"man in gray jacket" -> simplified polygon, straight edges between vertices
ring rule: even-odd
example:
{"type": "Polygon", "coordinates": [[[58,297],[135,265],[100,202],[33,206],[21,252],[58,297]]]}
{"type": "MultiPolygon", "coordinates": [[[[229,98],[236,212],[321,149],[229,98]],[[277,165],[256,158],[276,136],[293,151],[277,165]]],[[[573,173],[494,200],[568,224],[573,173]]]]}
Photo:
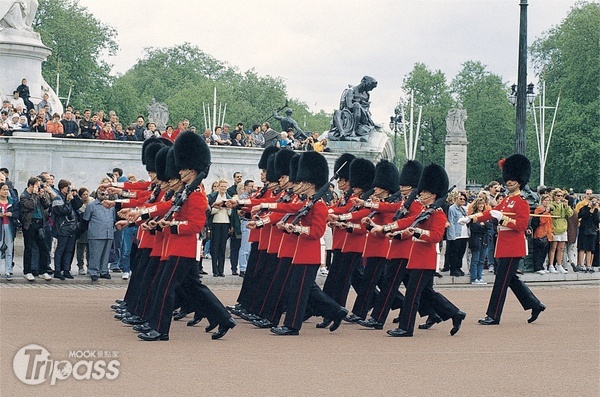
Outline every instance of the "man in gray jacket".
{"type": "Polygon", "coordinates": [[[83,217],[84,221],[88,221],[88,240],[90,255],[90,261],[88,267],[89,273],[92,281],[97,281],[99,278],[110,279],[111,277],[108,271],[109,255],[114,237],[115,207],[107,208],[101,203],[108,198],[108,193],[104,190],[98,189],[97,198],[87,206],[83,217]]]}

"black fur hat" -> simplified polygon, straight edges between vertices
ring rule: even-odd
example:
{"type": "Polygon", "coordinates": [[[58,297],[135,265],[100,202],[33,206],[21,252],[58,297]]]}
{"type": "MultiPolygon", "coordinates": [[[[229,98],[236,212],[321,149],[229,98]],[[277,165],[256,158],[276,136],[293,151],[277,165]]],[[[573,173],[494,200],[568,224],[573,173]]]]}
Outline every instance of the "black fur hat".
{"type": "Polygon", "coordinates": [[[394,193],[399,190],[399,181],[400,175],[398,170],[396,166],[392,163],[387,160],[382,160],[375,166],[375,172],[373,182],[373,187],[381,188],[386,190],[393,194],[394,193]]]}
{"type": "Polygon", "coordinates": [[[317,152],[309,151],[301,154],[300,159],[299,157],[298,172],[296,178],[298,181],[311,183],[315,185],[316,191],[326,184],[329,178],[329,169],[327,161],[324,156],[317,152]]]}
{"type": "Polygon", "coordinates": [[[278,181],[281,176],[287,175],[288,177],[290,174],[290,163],[292,158],[296,154],[291,150],[281,150],[276,153],[275,158],[275,171],[278,181]]]}
{"type": "Polygon", "coordinates": [[[170,149],[169,147],[164,146],[156,153],[155,159],[157,179],[164,182],[168,181],[166,173],[166,169],[167,155],[170,149]]]}
{"type": "Polygon", "coordinates": [[[402,186],[408,186],[415,187],[418,185],[423,168],[423,165],[419,162],[415,160],[410,160],[405,163],[402,169],[400,176],[399,185],[402,186]]]}
{"type": "Polygon", "coordinates": [[[433,163],[423,168],[420,180],[418,184],[418,192],[427,191],[433,194],[438,198],[445,196],[447,193],[449,185],[449,181],[448,176],[444,168],[437,164],[433,163]]]}
{"type": "Polygon", "coordinates": [[[274,183],[279,181],[279,179],[277,176],[275,169],[275,154],[271,154],[268,158],[267,160],[266,173],[266,178],[267,182],[274,182],[274,183]]]}
{"type": "Polygon", "coordinates": [[[173,148],[169,148],[169,150],[167,154],[165,175],[166,173],[167,180],[176,179],[180,179],[180,176],[175,163],[174,150],[173,148]]]}
{"type": "Polygon", "coordinates": [[[157,172],[156,160],[156,154],[165,146],[157,141],[147,144],[144,150],[144,159],[147,172],[157,172]]]}
{"type": "Polygon", "coordinates": [[[514,154],[505,159],[502,165],[502,176],[505,183],[509,180],[517,181],[523,188],[529,181],[531,173],[531,165],[530,161],[526,156],[519,154],[514,154]]]}
{"type": "Polygon", "coordinates": [[[290,177],[290,182],[294,183],[298,182],[297,176],[299,163],[300,155],[301,154],[295,154],[292,158],[290,162],[290,172],[289,179],[290,177]]]}
{"type": "Polygon", "coordinates": [[[261,155],[261,157],[258,163],[258,168],[262,170],[267,168],[267,161],[270,155],[276,153],[279,149],[278,147],[274,146],[267,146],[263,151],[261,155]]]}
{"type": "Polygon", "coordinates": [[[186,131],[180,134],[179,134],[174,145],[173,144],[175,161],[177,170],[190,169],[200,172],[207,170],[211,162],[211,154],[208,146],[203,138],[191,131],[186,131]]]}
{"type": "Polygon", "coordinates": [[[375,166],[371,161],[361,158],[354,159],[350,165],[349,179],[351,188],[360,188],[364,191],[369,190],[372,186],[375,170],[375,166]]]}
{"type": "Polygon", "coordinates": [[[335,161],[333,170],[338,173],[338,177],[349,181],[350,165],[356,157],[353,155],[348,153],[344,153],[335,161]]]}
{"type": "Polygon", "coordinates": [[[141,159],[143,165],[146,165],[145,150],[147,146],[153,143],[157,143],[160,144],[164,146],[171,146],[174,144],[166,138],[162,138],[150,137],[143,142],[142,149],[141,159]]]}

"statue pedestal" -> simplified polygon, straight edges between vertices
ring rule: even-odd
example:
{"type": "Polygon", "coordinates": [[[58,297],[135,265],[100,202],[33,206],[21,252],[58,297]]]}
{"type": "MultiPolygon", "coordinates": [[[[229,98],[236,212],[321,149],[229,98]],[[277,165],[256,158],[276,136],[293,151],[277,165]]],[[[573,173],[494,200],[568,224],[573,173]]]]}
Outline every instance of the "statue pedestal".
{"type": "Polygon", "coordinates": [[[53,112],[63,113],[63,107],[55,93],[42,76],[42,63],[51,55],[52,51],[42,43],[37,33],[7,28],[0,32],[0,96],[7,98],[11,97],[14,90],[20,85],[23,78],[27,78],[32,102],[36,104],[41,100],[43,92],[48,92],[53,112]]]}
{"type": "MultiPolygon", "coordinates": [[[[337,156],[343,153],[349,153],[359,157],[367,159],[373,162],[377,162],[381,159],[385,159],[392,161],[394,157],[392,140],[388,136],[382,129],[377,127],[369,134],[367,142],[343,141],[338,141],[328,140],[328,148],[337,156]]],[[[327,132],[320,136],[320,139],[327,136],[327,132]]]]}
{"type": "Polygon", "coordinates": [[[463,190],[466,188],[467,149],[468,142],[466,136],[448,135],[445,140],[445,169],[448,175],[450,186],[456,184],[458,189],[463,190]]]}

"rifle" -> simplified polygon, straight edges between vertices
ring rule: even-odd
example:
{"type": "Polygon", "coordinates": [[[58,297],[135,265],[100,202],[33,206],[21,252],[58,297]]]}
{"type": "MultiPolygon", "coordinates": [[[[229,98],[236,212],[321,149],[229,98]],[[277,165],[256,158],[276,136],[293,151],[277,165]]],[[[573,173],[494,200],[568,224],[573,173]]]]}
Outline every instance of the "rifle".
{"type": "MultiPolygon", "coordinates": [[[[286,194],[278,198],[275,202],[278,203],[287,203],[292,200],[291,199],[293,194],[293,188],[291,187],[287,189],[286,190],[286,194]]],[[[255,215],[259,218],[269,212],[269,208],[263,208],[255,215]]]]}
{"type": "MultiPolygon", "coordinates": [[[[382,200],[384,202],[393,203],[398,201],[398,197],[402,197],[399,195],[399,191],[395,193],[394,194],[387,197],[382,200]]],[[[376,208],[370,212],[366,217],[370,220],[379,212],[376,208]]],[[[374,227],[372,222],[371,222],[364,227],[369,231],[371,231],[374,227]]]]}
{"type": "Polygon", "coordinates": [[[418,192],[416,188],[414,188],[411,193],[407,198],[401,208],[398,209],[394,215],[393,220],[394,221],[401,219],[403,219],[408,213],[410,207],[417,196],[418,192]]]}
{"type": "MultiPolygon", "coordinates": [[[[339,179],[339,173],[348,162],[346,160],[336,171],[335,169],[334,174],[327,183],[320,188],[307,202],[295,215],[294,219],[292,220],[291,224],[295,225],[299,222],[302,217],[306,216],[315,203],[323,197],[329,190],[332,185],[332,181],[339,179]]],[[[284,216],[281,221],[282,223],[286,223],[289,218],[294,215],[290,213],[284,216]]]]}
{"type": "Polygon", "coordinates": [[[173,205],[164,217],[163,220],[169,221],[175,213],[180,211],[182,206],[187,200],[190,194],[195,191],[202,181],[208,174],[211,163],[210,162],[203,171],[199,172],[195,179],[190,183],[181,189],[177,194],[173,201],[173,205]]]}

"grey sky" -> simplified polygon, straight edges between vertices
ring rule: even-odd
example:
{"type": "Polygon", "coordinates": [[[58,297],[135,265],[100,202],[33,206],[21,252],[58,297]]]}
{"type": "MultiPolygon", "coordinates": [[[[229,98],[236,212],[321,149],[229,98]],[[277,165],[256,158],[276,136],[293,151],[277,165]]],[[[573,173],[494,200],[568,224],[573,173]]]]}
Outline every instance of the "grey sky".
{"type": "MultiPolygon", "coordinates": [[[[386,124],[399,98],[403,78],[417,62],[423,62],[432,70],[442,70],[449,82],[461,68],[462,63],[469,60],[481,61],[491,72],[501,75],[504,81],[516,83],[519,18],[519,0],[305,0],[298,1],[250,0],[143,0],[79,0],[96,18],[118,30],[119,54],[108,59],[116,73],[124,73],[142,56],[144,47],[167,47],[189,42],[216,58],[227,62],[243,71],[253,68],[261,75],[279,76],[285,79],[289,97],[304,100],[312,110],[332,112],[338,105],[341,92],[349,84],[357,84],[364,74],[378,79],[379,85],[371,94],[374,121],[386,124]]],[[[576,0],[528,0],[528,40],[530,44],[544,32],[562,21],[576,0]]],[[[536,81],[531,67],[528,81],[536,81]]]]}

